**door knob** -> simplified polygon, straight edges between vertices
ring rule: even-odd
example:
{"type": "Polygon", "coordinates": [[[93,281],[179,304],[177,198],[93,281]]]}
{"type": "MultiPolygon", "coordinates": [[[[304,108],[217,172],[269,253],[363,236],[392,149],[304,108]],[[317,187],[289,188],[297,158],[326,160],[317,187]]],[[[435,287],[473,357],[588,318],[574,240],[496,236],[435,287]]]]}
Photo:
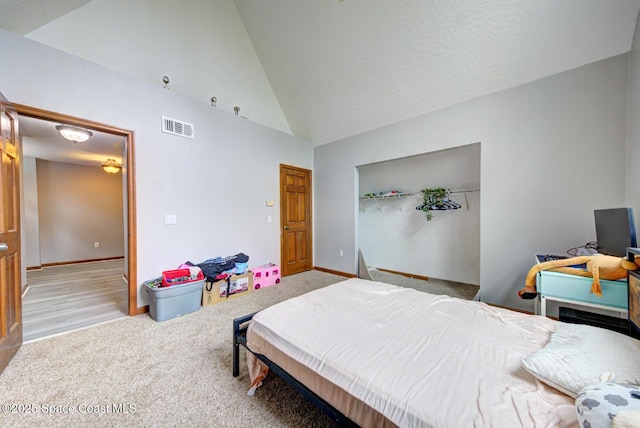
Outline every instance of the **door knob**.
{"type": "Polygon", "coordinates": [[[6,243],[0,243],[0,251],[7,251],[8,249],[8,244],[6,243]]]}
{"type": "Polygon", "coordinates": [[[285,229],[283,230],[290,230],[289,226],[284,225],[286,226],[282,227],[285,229]]]}

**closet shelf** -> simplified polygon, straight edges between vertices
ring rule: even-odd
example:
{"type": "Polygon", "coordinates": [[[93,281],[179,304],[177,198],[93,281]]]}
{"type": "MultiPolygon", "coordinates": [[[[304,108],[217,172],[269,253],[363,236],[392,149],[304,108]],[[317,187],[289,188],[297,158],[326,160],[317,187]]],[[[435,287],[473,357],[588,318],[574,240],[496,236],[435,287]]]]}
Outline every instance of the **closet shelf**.
{"type": "Polygon", "coordinates": [[[387,196],[375,196],[361,197],[358,199],[363,200],[381,200],[392,199],[396,199],[404,197],[416,195],[418,193],[408,193],[404,194],[387,196]]]}
{"type": "MultiPolygon", "coordinates": [[[[397,200],[403,197],[412,196],[409,194],[401,194],[403,195],[381,196],[370,197],[366,197],[358,198],[362,201],[374,201],[376,206],[381,213],[382,211],[382,207],[379,203],[379,201],[385,200],[389,200],[393,199],[396,200],[396,204],[399,210],[402,211],[402,207],[400,205],[397,200]]],[[[361,201],[360,204],[360,210],[364,212],[366,211],[365,206],[364,208],[361,201]]]]}

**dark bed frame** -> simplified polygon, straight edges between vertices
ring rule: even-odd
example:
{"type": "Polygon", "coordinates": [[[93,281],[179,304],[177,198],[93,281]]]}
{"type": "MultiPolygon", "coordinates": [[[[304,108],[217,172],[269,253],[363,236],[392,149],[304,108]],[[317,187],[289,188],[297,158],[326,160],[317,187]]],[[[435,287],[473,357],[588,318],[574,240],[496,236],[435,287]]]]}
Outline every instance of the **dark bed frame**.
{"type": "Polygon", "coordinates": [[[248,322],[252,319],[256,312],[237,318],[233,320],[233,376],[238,378],[240,369],[240,345],[241,345],[263,362],[276,374],[300,393],[314,405],[326,414],[341,427],[359,427],[354,422],[339,411],[280,367],[265,356],[254,352],[247,346],[246,334],[248,327],[248,322]]]}

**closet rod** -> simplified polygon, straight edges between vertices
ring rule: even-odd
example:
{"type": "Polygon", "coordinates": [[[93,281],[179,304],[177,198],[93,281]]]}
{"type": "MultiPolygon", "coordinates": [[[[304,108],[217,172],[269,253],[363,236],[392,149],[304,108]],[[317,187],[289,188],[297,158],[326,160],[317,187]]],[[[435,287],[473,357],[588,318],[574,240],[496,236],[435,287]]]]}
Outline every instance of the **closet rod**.
{"type": "MultiPolygon", "coordinates": [[[[452,190],[447,193],[452,194],[457,193],[455,194],[464,193],[478,192],[481,190],[479,189],[462,189],[458,190],[452,190]]],[[[422,195],[421,191],[418,192],[406,193],[404,193],[397,196],[405,196],[422,195]]]]}
{"type": "MultiPolygon", "coordinates": [[[[452,190],[447,193],[451,194],[470,193],[474,192],[478,192],[481,190],[479,189],[460,189],[458,190],[452,190]]],[[[418,192],[408,193],[400,195],[401,196],[405,195],[407,196],[418,195],[422,195],[421,191],[418,192]]]]}
{"type": "Polygon", "coordinates": [[[448,192],[451,193],[467,193],[478,192],[481,190],[479,189],[466,189],[462,190],[455,190],[448,192]]]}

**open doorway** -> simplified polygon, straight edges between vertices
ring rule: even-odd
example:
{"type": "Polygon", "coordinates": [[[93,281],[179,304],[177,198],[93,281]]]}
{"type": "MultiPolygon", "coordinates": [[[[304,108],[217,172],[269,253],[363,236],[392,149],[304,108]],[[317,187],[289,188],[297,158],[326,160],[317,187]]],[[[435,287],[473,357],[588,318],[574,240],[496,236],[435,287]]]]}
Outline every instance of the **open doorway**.
{"type": "MultiPolygon", "coordinates": [[[[119,229],[116,233],[120,234],[119,240],[104,238],[105,244],[119,242],[120,252],[114,257],[103,256],[109,252],[102,252],[103,257],[91,257],[92,252],[87,252],[87,257],[67,256],[67,259],[91,262],[107,262],[114,259],[117,266],[118,258],[121,267],[122,277],[126,283],[124,300],[121,311],[126,315],[134,315],[141,312],[137,307],[137,285],[136,264],[134,176],[133,171],[133,132],[88,120],[21,105],[15,105],[20,121],[30,125],[34,123],[47,124],[50,128],[60,123],[90,130],[97,137],[108,137],[107,149],[101,148],[99,144],[95,144],[88,150],[74,149],[73,144],[66,146],[67,156],[79,158],[75,161],[68,161],[71,169],[92,171],[93,174],[107,174],[101,170],[101,165],[108,159],[115,159],[117,165],[121,166],[121,176],[118,172],[118,178],[112,177],[112,181],[116,180],[121,200],[116,208],[120,210],[119,229]]],[[[100,254],[99,248],[102,244],[98,239],[88,238],[91,245],[95,245],[96,254],[100,254]]],[[[40,161],[45,165],[49,166],[58,164],[61,159],[40,161]]],[[[22,265],[26,268],[30,263],[28,262],[22,265]]],[[[99,271],[104,271],[104,267],[99,267],[99,271]]]]}

